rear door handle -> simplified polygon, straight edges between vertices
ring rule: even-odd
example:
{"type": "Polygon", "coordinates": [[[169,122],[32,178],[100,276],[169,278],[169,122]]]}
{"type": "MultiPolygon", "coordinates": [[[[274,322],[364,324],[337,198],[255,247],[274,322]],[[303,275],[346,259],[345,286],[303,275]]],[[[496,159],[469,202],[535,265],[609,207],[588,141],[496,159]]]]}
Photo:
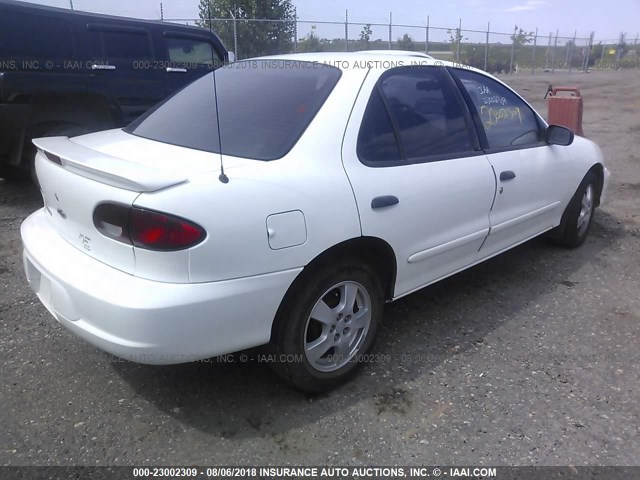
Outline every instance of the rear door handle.
{"type": "Polygon", "coordinates": [[[383,196],[380,196],[373,199],[371,203],[371,209],[378,209],[387,207],[395,205],[399,203],[399,199],[395,196],[391,195],[387,195],[383,196]]]}
{"type": "Polygon", "coordinates": [[[508,181],[516,178],[516,174],[512,171],[505,171],[500,174],[500,181],[508,181]]]}
{"type": "Polygon", "coordinates": [[[183,68],[167,67],[166,69],[167,73],[187,73],[187,69],[183,68]]]}

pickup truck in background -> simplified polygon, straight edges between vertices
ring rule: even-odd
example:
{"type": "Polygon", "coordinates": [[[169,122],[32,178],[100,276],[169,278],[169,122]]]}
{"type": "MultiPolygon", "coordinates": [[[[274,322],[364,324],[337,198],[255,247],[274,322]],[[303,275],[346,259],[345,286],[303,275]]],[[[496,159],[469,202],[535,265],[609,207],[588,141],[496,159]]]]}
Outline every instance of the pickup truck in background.
{"type": "Polygon", "coordinates": [[[156,104],[206,73],[228,61],[228,52],[218,37],[207,29],[157,21],[141,20],[62,9],[9,0],[0,0],[0,178],[14,178],[31,172],[35,153],[31,140],[38,137],[63,135],[72,136],[126,125],[156,104]]]}

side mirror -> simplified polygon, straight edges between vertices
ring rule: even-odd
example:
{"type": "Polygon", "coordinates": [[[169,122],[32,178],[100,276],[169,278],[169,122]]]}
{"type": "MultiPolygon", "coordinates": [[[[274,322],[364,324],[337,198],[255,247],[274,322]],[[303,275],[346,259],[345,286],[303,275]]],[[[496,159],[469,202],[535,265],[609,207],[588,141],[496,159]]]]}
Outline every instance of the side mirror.
{"type": "Polygon", "coordinates": [[[572,144],[574,140],[574,133],[569,129],[565,127],[556,125],[550,125],[546,131],[546,137],[548,145],[553,145],[568,146],[572,144]]]}

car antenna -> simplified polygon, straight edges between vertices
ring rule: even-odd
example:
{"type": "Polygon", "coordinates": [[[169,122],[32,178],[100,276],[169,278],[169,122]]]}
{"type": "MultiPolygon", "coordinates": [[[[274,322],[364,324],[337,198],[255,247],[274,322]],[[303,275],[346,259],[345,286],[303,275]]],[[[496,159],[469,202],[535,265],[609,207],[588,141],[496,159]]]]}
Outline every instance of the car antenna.
{"type": "Polygon", "coordinates": [[[225,184],[229,183],[229,179],[226,175],[224,171],[223,156],[221,134],[220,119],[218,105],[218,101],[216,79],[216,74],[215,69],[212,73],[213,77],[214,91],[215,101],[216,119],[218,139],[219,143],[220,155],[220,173],[219,178],[220,182],[225,184]]]}
{"type": "MultiPolygon", "coordinates": [[[[212,47],[212,67],[213,83],[215,102],[217,132],[219,144],[220,156],[220,170],[219,181],[224,184],[229,183],[229,179],[224,171],[223,155],[221,135],[220,118],[219,114],[217,89],[216,74],[216,63],[214,50],[212,47]]],[[[209,28],[210,34],[213,34],[212,27],[210,6],[210,2],[207,2],[207,6],[209,22],[209,28]]]]}

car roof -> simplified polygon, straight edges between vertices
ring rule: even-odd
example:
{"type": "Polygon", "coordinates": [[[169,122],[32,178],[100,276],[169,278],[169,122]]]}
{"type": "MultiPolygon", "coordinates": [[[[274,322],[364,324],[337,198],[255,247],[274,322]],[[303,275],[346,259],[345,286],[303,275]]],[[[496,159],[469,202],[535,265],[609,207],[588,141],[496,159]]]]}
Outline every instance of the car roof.
{"type": "Polygon", "coordinates": [[[132,23],[141,24],[158,27],[162,25],[166,28],[174,28],[186,31],[188,30],[201,35],[209,35],[209,30],[200,27],[168,22],[164,22],[160,20],[143,19],[94,13],[81,10],[74,10],[27,2],[20,0],[0,0],[0,7],[4,6],[17,7],[24,9],[32,9],[55,14],[89,16],[98,19],[109,20],[126,23],[132,23]]]}
{"type": "Polygon", "coordinates": [[[366,50],[354,52],[360,54],[385,55],[390,55],[395,57],[402,56],[406,56],[426,58],[433,58],[433,57],[423,52],[402,50],[366,50]]]}
{"type": "Polygon", "coordinates": [[[344,71],[367,68],[386,70],[397,67],[414,65],[419,66],[443,66],[463,68],[478,72],[485,75],[490,76],[487,72],[468,66],[448,61],[439,60],[424,54],[417,55],[413,52],[395,51],[367,51],[365,52],[327,52],[307,53],[287,54],[252,58],[245,60],[258,61],[262,60],[277,61],[296,61],[321,63],[336,67],[344,71]]]}
{"type": "Polygon", "coordinates": [[[423,54],[415,56],[416,52],[396,51],[386,51],[347,52],[327,52],[307,53],[287,54],[252,58],[245,60],[256,61],[266,60],[271,61],[289,61],[312,62],[329,65],[340,69],[344,72],[357,70],[361,71],[366,68],[384,71],[399,67],[416,66],[442,66],[472,71],[497,81],[522,98],[519,94],[502,80],[483,70],[464,64],[440,60],[423,54]]]}

